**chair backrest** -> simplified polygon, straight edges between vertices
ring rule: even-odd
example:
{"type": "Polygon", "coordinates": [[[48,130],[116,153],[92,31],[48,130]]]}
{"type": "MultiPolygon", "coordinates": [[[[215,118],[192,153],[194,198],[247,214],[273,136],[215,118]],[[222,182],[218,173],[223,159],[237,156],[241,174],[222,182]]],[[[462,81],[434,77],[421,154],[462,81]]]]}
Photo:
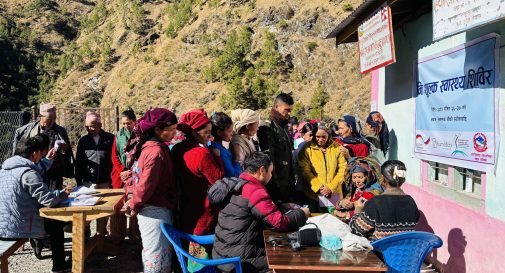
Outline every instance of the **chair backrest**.
{"type": "Polygon", "coordinates": [[[388,268],[387,272],[402,273],[419,273],[423,262],[427,254],[431,252],[433,248],[438,248],[442,246],[442,240],[434,234],[426,232],[406,232],[386,237],[371,243],[374,248],[374,251],[380,252],[384,257],[384,261],[388,268]]]}
{"type": "Polygon", "coordinates": [[[160,226],[163,233],[173,246],[183,272],[188,273],[187,264],[187,260],[189,259],[196,262],[201,264],[206,265],[203,269],[199,270],[198,273],[215,273],[219,272],[214,266],[225,264],[233,264],[235,267],[236,273],[242,273],[240,261],[240,257],[236,257],[220,259],[206,260],[202,260],[191,256],[188,252],[184,250],[181,243],[181,239],[190,242],[194,242],[205,245],[206,244],[213,244],[214,239],[214,235],[198,236],[193,235],[182,232],[170,225],[163,222],[160,226]]]}

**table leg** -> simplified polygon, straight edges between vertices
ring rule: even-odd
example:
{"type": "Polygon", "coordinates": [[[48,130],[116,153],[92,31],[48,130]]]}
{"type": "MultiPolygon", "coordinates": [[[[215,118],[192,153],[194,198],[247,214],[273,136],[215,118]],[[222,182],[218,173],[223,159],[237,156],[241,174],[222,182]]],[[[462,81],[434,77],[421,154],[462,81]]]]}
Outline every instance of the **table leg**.
{"type": "Polygon", "coordinates": [[[97,251],[102,252],[103,252],[104,247],[104,243],[106,231],[107,221],[109,218],[110,217],[106,217],[98,219],[97,220],[97,234],[98,238],[97,245],[97,251]]]}
{"type": "Polygon", "coordinates": [[[85,235],[85,228],[86,224],[85,219],[85,213],[74,213],[73,216],[72,239],[72,273],[80,273],[84,272],[84,259],[85,243],[84,239],[85,235]]]}

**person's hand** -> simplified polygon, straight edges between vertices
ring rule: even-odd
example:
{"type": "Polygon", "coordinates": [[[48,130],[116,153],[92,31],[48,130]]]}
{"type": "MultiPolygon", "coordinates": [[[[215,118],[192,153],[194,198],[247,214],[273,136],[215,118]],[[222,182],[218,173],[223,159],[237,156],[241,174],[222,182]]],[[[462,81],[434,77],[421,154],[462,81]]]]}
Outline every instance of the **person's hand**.
{"type": "Polygon", "coordinates": [[[219,150],[214,148],[210,148],[210,150],[214,157],[220,157],[220,152],[219,150]]]}
{"type": "Polygon", "coordinates": [[[346,199],[342,199],[339,204],[340,206],[341,207],[345,209],[352,209],[354,207],[354,203],[352,202],[351,202],[349,198],[344,198],[346,199]]]}
{"type": "Polygon", "coordinates": [[[73,188],[73,187],[72,185],[68,185],[64,188],[64,192],[68,193],[66,194],[68,195],[72,192],[73,188]]]}
{"type": "Polygon", "coordinates": [[[333,213],[333,215],[339,218],[345,218],[346,212],[337,210],[336,209],[333,213]]]}
{"type": "Polygon", "coordinates": [[[367,199],[361,198],[357,200],[354,203],[355,214],[356,213],[361,212],[365,204],[366,200],[367,199]]]}
{"type": "Polygon", "coordinates": [[[350,159],[351,157],[349,151],[346,147],[342,146],[340,148],[341,153],[343,154],[346,159],[350,159]]]}
{"type": "Polygon", "coordinates": [[[310,209],[306,207],[304,208],[300,208],[304,213],[307,218],[310,217],[310,209]]]}
{"type": "Polygon", "coordinates": [[[67,150],[69,146],[65,143],[62,143],[58,145],[58,151],[65,151],[67,150]]]}
{"type": "Polygon", "coordinates": [[[282,203],[281,206],[284,210],[290,210],[295,209],[300,207],[300,206],[294,203],[282,203]]]}
{"type": "Polygon", "coordinates": [[[130,177],[131,173],[131,171],[127,170],[125,171],[123,171],[120,173],[120,177],[123,182],[124,182],[130,177]]]}
{"type": "Polygon", "coordinates": [[[330,197],[332,193],[332,192],[327,186],[323,186],[320,190],[320,192],[323,196],[328,197],[330,197]]]}
{"type": "Polygon", "coordinates": [[[52,160],[56,156],[57,150],[55,148],[51,148],[48,152],[46,156],[47,158],[52,160]]]}

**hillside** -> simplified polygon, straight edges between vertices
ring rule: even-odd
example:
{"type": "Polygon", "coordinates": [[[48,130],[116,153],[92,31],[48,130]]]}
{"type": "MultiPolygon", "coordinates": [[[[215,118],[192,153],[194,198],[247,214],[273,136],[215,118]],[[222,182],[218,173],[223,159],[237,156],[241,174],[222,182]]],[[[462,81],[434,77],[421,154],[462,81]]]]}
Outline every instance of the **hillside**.
{"type": "Polygon", "coordinates": [[[9,4],[0,11],[16,15],[15,6],[26,6],[35,2],[53,3],[45,12],[13,19],[29,21],[36,26],[32,30],[51,47],[53,63],[46,66],[51,73],[53,82],[42,90],[39,100],[49,100],[63,105],[96,107],[131,106],[139,112],[157,106],[172,108],[181,113],[192,108],[204,108],[209,111],[239,107],[267,108],[272,96],[279,91],[292,92],[294,97],[306,108],[310,107],[312,94],[319,84],[330,94],[330,101],[325,107],[325,114],[335,118],[345,112],[365,116],[369,108],[370,77],[359,75],[356,45],[343,45],[336,49],[333,40],[324,40],[325,36],[359,4],[361,0],[327,1],[206,0],[163,1],[159,0],[57,1],[36,0],[32,1],[15,1],[17,5],[9,4]],[[45,17],[52,21],[55,16],[43,15],[51,11],[65,18],[68,31],[48,32],[48,26],[55,23],[44,24],[45,17]]]}

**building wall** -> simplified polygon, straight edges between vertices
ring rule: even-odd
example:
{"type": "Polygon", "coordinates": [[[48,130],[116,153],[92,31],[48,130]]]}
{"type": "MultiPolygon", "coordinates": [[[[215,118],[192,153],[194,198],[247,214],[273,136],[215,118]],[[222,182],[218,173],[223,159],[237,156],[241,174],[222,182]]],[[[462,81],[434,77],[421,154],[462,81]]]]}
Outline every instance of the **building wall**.
{"type": "Polygon", "coordinates": [[[501,142],[496,173],[487,173],[483,182],[481,198],[477,198],[477,206],[469,206],[465,201],[467,197],[451,196],[461,194],[455,191],[447,193],[427,180],[427,165],[420,160],[413,157],[414,137],[414,113],[415,105],[412,93],[414,64],[417,59],[448,49],[489,33],[495,32],[502,36],[501,45],[505,44],[505,19],[496,23],[447,38],[435,43],[432,42],[432,16],[430,12],[394,32],[397,62],[385,68],[380,69],[378,75],[372,79],[378,81],[378,109],[383,115],[391,131],[391,147],[390,158],[398,159],[406,163],[408,184],[403,189],[414,197],[423,215],[419,225],[420,230],[432,231],[443,239],[445,245],[434,253],[432,259],[437,267],[444,272],[505,272],[505,264],[502,260],[502,250],[505,243],[505,185],[505,97],[502,90],[505,83],[505,49],[500,48],[500,102],[500,118],[501,142]]]}

